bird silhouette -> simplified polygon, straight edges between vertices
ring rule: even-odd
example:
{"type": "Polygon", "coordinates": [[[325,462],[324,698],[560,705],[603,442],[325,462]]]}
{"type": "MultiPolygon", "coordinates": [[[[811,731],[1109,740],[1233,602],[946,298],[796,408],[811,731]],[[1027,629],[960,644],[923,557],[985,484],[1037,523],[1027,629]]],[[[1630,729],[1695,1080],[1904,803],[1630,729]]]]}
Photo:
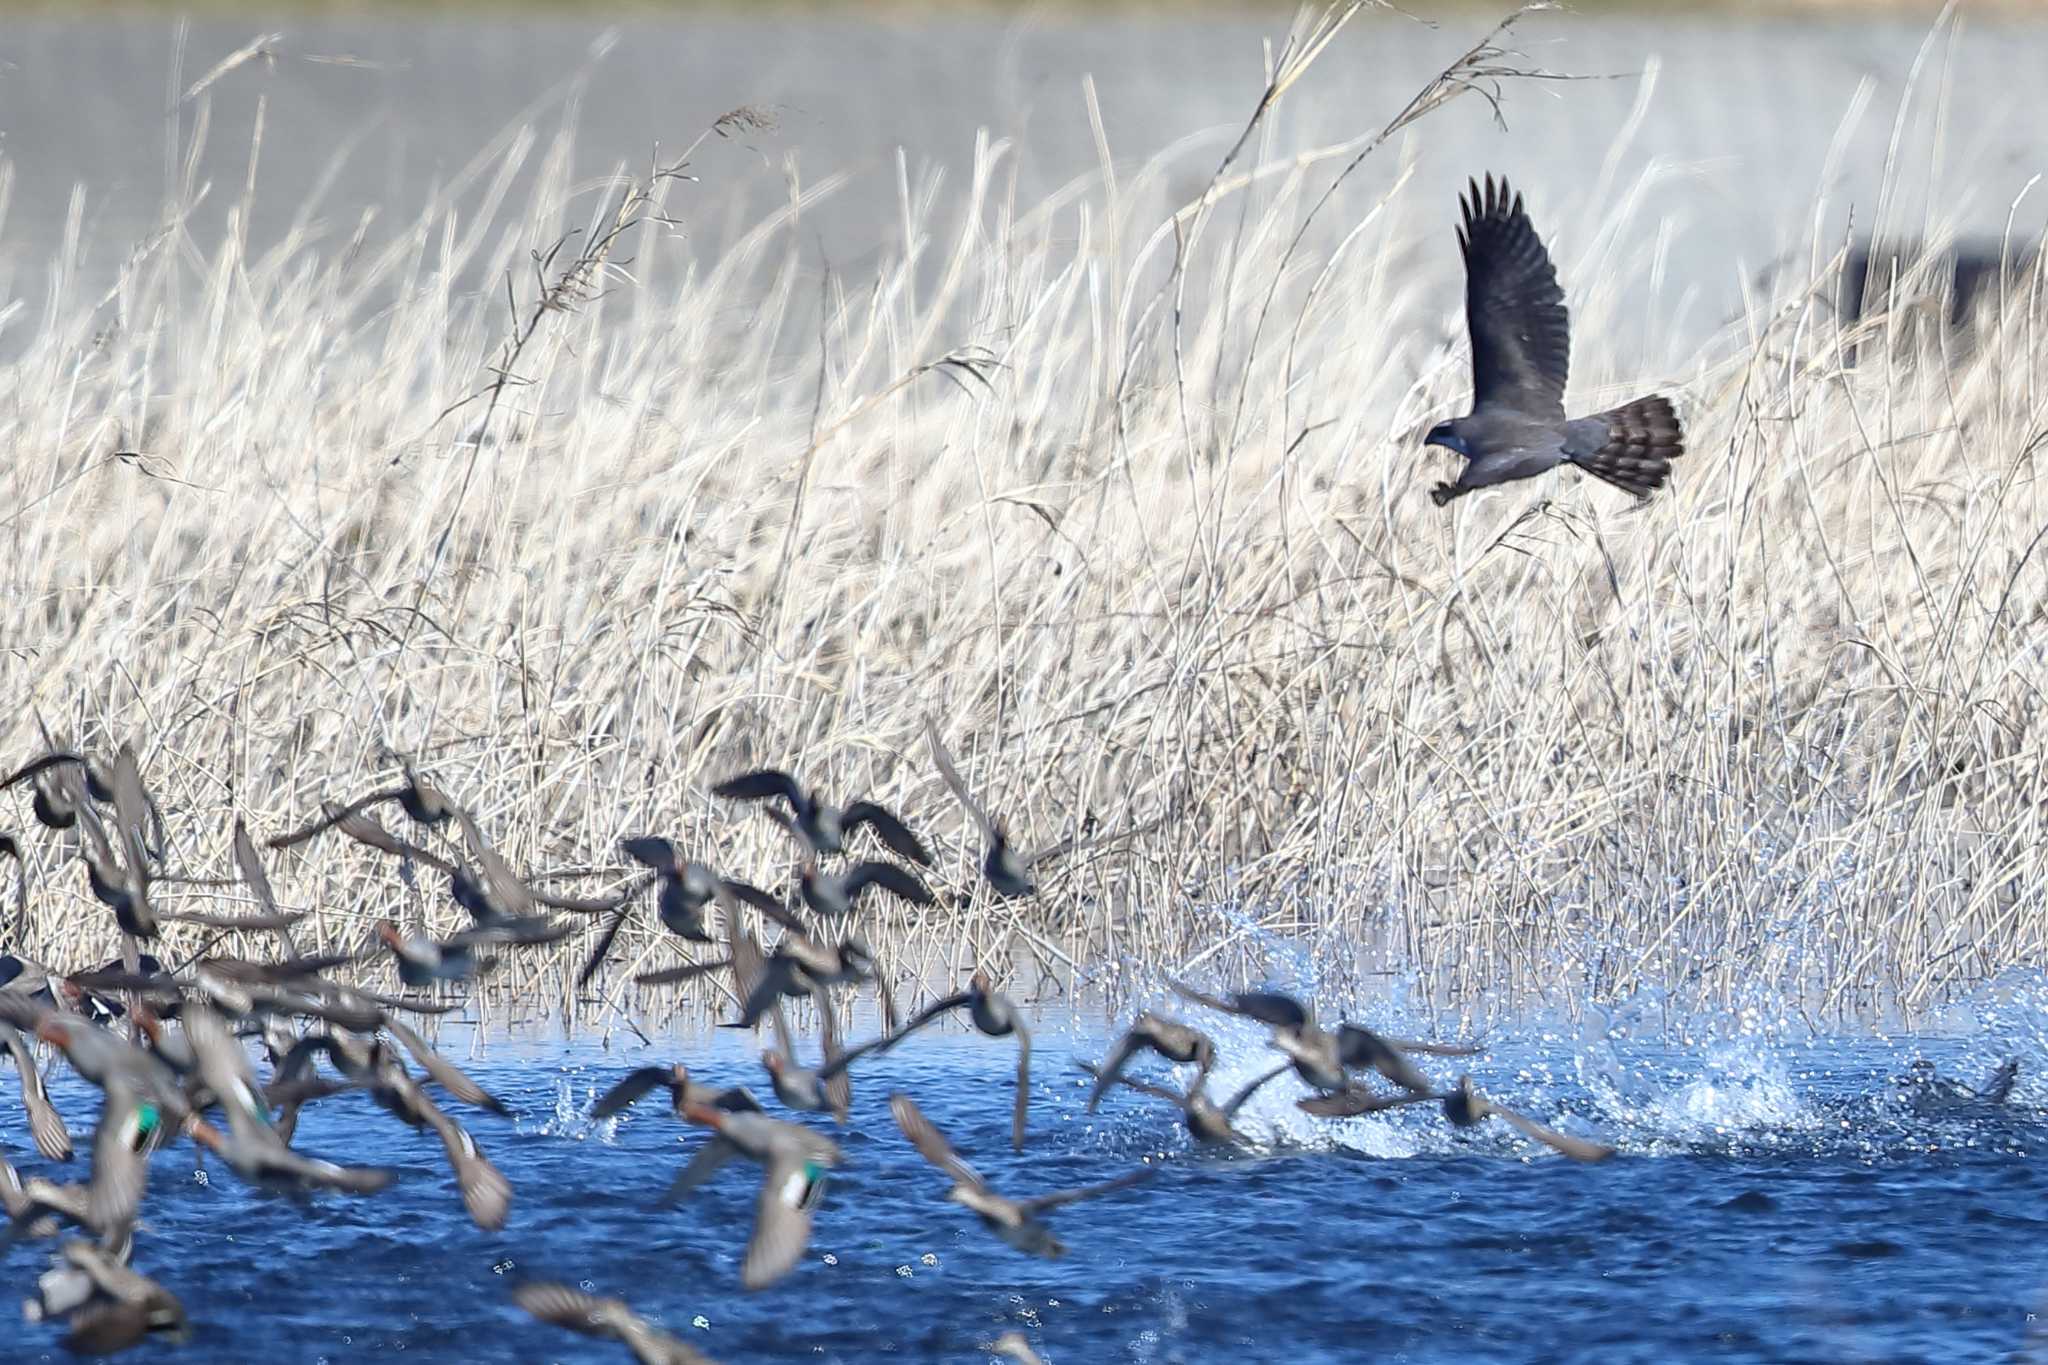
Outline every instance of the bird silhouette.
{"type": "Polygon", "coordinates": [[[1466,302],[1474,385],[1472,412],[1434,426],[1424,442],[1453,450],[1468,461],[1455,482],[1439,483],[1430,495],[1438,507],[1479,489],[1538,475],[1566,463],[1644,499],[1667,480],[1672,460],[1684,452],[1684,434],[1669,400],[1651,395],[1586,418],[1567,419],[1563,402],[1571,355],[1568,316],[1553,264],[1524,209],[1521,196],[1489,175],[1483,187],[1475,181],[1462,203],[1464,223],[1458,234],[1467,274],[1466,302]]]}

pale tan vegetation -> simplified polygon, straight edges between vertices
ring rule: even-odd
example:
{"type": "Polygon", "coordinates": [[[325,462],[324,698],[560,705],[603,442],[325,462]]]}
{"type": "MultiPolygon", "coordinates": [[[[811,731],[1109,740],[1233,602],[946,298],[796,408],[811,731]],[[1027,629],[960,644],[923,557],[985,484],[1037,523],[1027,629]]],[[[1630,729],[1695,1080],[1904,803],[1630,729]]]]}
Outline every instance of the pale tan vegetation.
{"type": "MultiPolygon", "coordinates": [[[[1467,399],[1450,204],[1401,205],[1396,145],[1287,148],[1258,119],[1201,198],[1161,220],[1162,166],[1114,160],[1041,203],[1015,203],[994,145],[968,182],[905,195],[906,242],[865,275],[819,274],[804,253],[803,213],[832,184],[792,184],[788,208],[712,259],[682,230],[719,195],[681,164],[594,184],[523,135],[473,168],[479,185],[538,155],[545,168],[533,202],[435,209],[386,248],[308,229],[258,253],[233,234],[199,252],[174,221],[137,247],[108,299],[64,288],[8,369],[0,427],[0,755],[26,761],[50,729],[104,750],[132,736],[170,820],[173,866],[224,873],[234,813],[266,835],[392,775],[403,754],[468,804],[521,865],[622,877],[621,834],[661,831],[733,874],[785,885],[790,851],[767,820],[707,796],[712,781],[761,762],[896,805],[944,848],[940,880],[966,892],[980,851],[923,749],[933,714],[974,786],[1028,844],[1165,822],[1060,864],[1037,902],[871,911],[868,932],[901,975],[950,981],[966,965],[1112,989],[1127,971],[1293,972],[1306,951],[1327,983],[1410,978],[1417,996],[1479,1014],[1537,999],[1568,1007],[1652,986],[1707,1005],[1781,995],[1817,1016],[1926,1005],[2012,965],[2041,962],[2042,686],[2048,679],[2048,507],[2033,476],[2048,379],[2039,279],[2021,274],[1974,353],[1909,309],[1877,325],[1851,368],[1832,316],[1808,291],[1838,244],[1823,242],[1684,371],[1651,373],[1602,338],[1641,262],[1615,244],[1569,259],[1578,411],[1665,386],[1680,395],[1692,446],[1668,491],[1644,509],[1568,473],[1435,510],[1419,432],[1467,399]],[[1383,170],[1387,207],[1335,224],[1320,197],[1354,157],[1383,170]]],[[[323,944],[360,945],[379,915],[460,923],[441,890],[327,839],[274,859],[280,899],[315,908],[323,944]]],[[[104,958],[115,931],[63,847],[9,794],[0,824],[30,834],[29,951],[68,966],[104,958]]],[[[1400,125],[1455,95],[1516,100],[1509,31],[1391,117],[1400,125]]],[[[583,942],[511,964],[495,980],[535,1010],[567,1005],[583,942]]],[[[635,1008],[629,973],[679,960],[650,917],[630,927],[590,1001],[635,1008]]],[[[1249,114],[1346,59],[1306,29],[1249,114]]],[[[1616,222],[1574,231],[1580,243],[1653,236],[1648,195],[1617,193],[1616,222]]]]}

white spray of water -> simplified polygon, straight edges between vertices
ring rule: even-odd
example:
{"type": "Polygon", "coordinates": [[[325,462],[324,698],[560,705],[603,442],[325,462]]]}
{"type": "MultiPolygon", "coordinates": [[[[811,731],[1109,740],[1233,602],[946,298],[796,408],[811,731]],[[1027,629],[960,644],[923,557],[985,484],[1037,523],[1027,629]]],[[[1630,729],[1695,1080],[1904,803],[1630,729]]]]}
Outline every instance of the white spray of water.
{"type": "MultiPolygon", "coordinates": [[[[563,1076],[555,1082],[554,1105],[549,1115],[530,1131],[543,1135],[564,1137],[578,1141],[594,1139],[607,1145],[615,1144],[620,1116],[615,1115],[601,1120],[592,1120],[588,1114],[597,1097],[595,1085],[581,1081],[581,1076],[563,1076]]],[[[528,1131],[522,1121],[519,1131],[528,1131]]]]}

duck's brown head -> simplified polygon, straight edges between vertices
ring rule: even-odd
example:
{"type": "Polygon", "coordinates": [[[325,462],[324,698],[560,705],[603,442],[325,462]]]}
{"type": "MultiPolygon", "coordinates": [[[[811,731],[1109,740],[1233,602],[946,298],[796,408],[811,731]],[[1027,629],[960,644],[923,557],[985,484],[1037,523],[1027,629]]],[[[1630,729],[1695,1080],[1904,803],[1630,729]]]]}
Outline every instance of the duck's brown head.
{"type": "Polygon", "coordinates": [[[691,1101],[682,1107],[682,1117],[687,1121],[716,1129],[722,1127],[725,1116],[723,1112],[712,1106],[691,1101]]]}
{"type": "Polygon", "coordinates": [[[382,919],[374,927],[374,932],[377,938],[394,950],[400,948],[404,941],[395,923],[389,919],[382,919]]]}
{"type": "Polygon", "coordinates": [[[778,1051],[769,1050],[761,1053],[761,1059],[765,1067],[773,1074],[780,1075],[788,1064],[787,1059],[778,1051]]]}
{"type": "Polygon", "coordinates": [[[46,1016],[37,1022],[35,1035],[39,1040],[49,1043],[61,1049],[68,1048],[70,1041],[69,1027],[61,1021],[53,1017],[46,1016]]]}
{"type": "Polygon", "coordinates": [[[667,1083],[670,1092],[671,1112],[679,1119],[683,1118],[692,1090],[690,1074],[686,1066],[679,1063],[671,1066],[667,1083]]]}
{"type": "Polygon", "coordinates": [[[970,989],[978,994],[985,995],[992,990],[992,981],[987,971],[978,967],[973,973],[970,979],[970,989]]]}
{"type": "Polygon", "coordinates": [[[871,975],[878,969],[872,949],[859,934],[850,934],[840,944],[840,955],[845,965],[858,974],[871,975]]]}
{"type": "Polygon", "coordinates": [[[1455,1088],[1443,1096],[1442,1102],[1445,1115],[1450,1122],[1458,1126],[1470,1126],[1483,1120],[1488,1114],[1485,1098],[1476,1088],[1469,1075],[1461,1075],[1455,1088]]]}
{"type": "Polygon", "coordinates": [[[406,762],[403,767],[407,787],[400,799],[401,805],[412,818],[423,824],[438,825],[454,813],[453,803],[433,785],[424,779],[406,762]]]}

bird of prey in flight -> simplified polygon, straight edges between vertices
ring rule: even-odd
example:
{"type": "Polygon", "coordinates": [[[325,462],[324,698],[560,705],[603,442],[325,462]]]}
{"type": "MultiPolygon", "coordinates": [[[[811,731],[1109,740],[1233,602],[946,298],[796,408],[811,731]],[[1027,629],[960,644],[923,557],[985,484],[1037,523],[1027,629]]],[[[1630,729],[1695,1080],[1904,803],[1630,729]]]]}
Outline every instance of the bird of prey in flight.
{"type": "Polygon", "coordinates": [[[1424,444],[1448,447],[1468,461],[1455,482],[1437,484],[1430,495],[1438,507],[1479,489],[1539,474],[1566,463],[1644,499],[1667,480],[1671,460],[1684,452],[1683,432],[1670,402],[1662,396],[1645,397],[1593,416],[1567,420],[1563,404],[1570,354],[1568,315],[1552,263],[1524,209],[1521,196],[1489,174],[1483,188],[1475,181],[1461,203],[1464,223],[1458,234],[1467,274],[1466,302],[1474,381],[1473,408],[1468,415],[1435,425],[1424,444]]]}

